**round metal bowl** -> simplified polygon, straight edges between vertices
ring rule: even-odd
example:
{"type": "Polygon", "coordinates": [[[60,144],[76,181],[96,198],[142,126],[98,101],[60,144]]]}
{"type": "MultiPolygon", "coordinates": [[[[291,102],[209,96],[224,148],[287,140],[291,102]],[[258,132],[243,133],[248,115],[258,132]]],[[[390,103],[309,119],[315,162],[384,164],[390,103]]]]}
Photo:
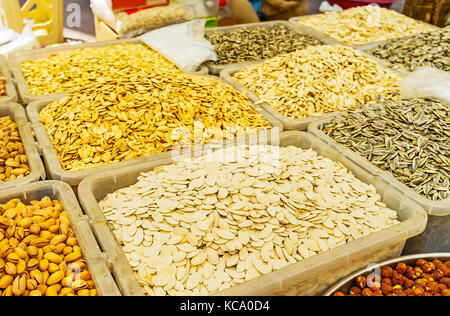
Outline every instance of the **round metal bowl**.
{"type": "Polygon", "coordinates": [[[415,263],[416,260],[420,259],[424,259],[430,261],[437,259],[444,262],[450,260],[450,252],[445,253],[430,253],[418,254],[400,257],[395,259],[388,260],[378,264],[371,265],[366,268],[356,272],[343,279],[327,291],[323,296],[333,296],[335,292],[340,291],[346,294],[350,288],[354,285],[354,281],[356,277],[362,275],[367,276],[386,266],[389,266],[393,268],[400,262],[403,262],[408,265],[415,263]]]}

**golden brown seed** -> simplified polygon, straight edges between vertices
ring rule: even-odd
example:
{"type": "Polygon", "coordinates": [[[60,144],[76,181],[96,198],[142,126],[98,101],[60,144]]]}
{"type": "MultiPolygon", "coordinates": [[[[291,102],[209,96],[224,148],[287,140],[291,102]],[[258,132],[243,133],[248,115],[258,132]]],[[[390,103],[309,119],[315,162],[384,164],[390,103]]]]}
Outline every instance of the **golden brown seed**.
{"type": "Polygon", "coordinates": [[[38,282],[36,280],[32,279],[28,279],[27,282],[27,289],[31,291],[35,290],[37,288],[38,284],[38,282]]]}
{"type": "Polygon", "coordinates": [[[39,263],[39,269],[43,272],[48,270],[49,265],[49,261],[46,259],[42,259],[39,263]]]}
{"type": "Polygon", "coordinates": [[[56,271],[48,278],[47,285],[54,285],[62,281],[64,277],[64,272],[62,271],[56,271]]]}
{"type": "Polygon", "coordinates": [[[58,255],[52,252],[49,252],[44,255],[44,259],[47,259],[50,263],[59,264],[61,263],[63,259],[58,255]]]}
{"type": "Polygon", "coordinates": [[[66,258],[64,260],[69,263],[72,262],[79,260],[81,257],[81,253],[79,252],[73,252],[71,253],[64,257],[66,258]]]}
{"type": "Polygon", "coordinates": [[[62,288],[59,294],[61,296],[65,296],[69,294],[74,294],[74,290],[72,288],[68,287],[63,287],[65,288],[62,288]]]}
{"type": "Polygon", "coordinates": [[[12,275],[16,275],[17,271],[16,265],[14,263],[8,262],[7,262],[4,268],[4,270],[7,274],[12,275]]]}
{"type": "Polygon", "coordinates": [[[77,293],[78,296],[90,296],[90,290],[86,289],[81,289],[83,290],[79,290],[77,293]]]}
{"type": "Polygon", "coordinates": [[[30,292],[29,296],[42,296],[42,293],[38,290],[34,290],[30,292]]]}
{"type": "Polygon", "coordinates": [[[58,271],[59,270],[59,266],[58,265],[54,263],[50,263],[49,266],[48,271],[51,275],[52,274],[58,271]]]}
{"type": "Polygon", "coordinates": [[[5,289],[13,283],[14,279],[14,277],[10,275],[5,275],[0,278],[0,289],[5,289]]]}

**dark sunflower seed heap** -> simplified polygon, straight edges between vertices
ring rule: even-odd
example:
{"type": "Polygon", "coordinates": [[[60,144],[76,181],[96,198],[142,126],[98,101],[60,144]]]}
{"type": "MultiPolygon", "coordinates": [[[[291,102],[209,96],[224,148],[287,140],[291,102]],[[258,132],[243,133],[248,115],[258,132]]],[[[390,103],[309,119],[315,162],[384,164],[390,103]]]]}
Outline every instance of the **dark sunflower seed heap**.
{"type": "Polygon", "coordinates": [[[324,132],[338,142],[359,153],[380,168],[390,173],[402,182],[427,198],[433,200],[442,200],[450,196],[450,106],[437,100],[423,99],[411,99],[399,102],[387,101],[370,104],[347,111],[325,123],[322,128],[324,132]]]}
{"type": "Polygon", "coordinates": [[[207,33],[206,37],[214,46],[218,57],[218,61],[214,63],[220,65],[245,62],[272,58],[281,54],[288,53],[305,48],[311,45],[315,46],[323,44],[320,41],[308,35],[300,34],[283,26],[267,27],[241,28],[224,32],[217,32],[207,33]]]}
{"type": "Polygon", "coordinates": [[[382,45],[371,50],[369,53],[379,58],[384,59],[397,66],[404,68],[409,71],[413,71],[420,67],[429,66],[445,71],[450,71],[450,26],[441,31],[437,31],[391,40],[382,45]]]}

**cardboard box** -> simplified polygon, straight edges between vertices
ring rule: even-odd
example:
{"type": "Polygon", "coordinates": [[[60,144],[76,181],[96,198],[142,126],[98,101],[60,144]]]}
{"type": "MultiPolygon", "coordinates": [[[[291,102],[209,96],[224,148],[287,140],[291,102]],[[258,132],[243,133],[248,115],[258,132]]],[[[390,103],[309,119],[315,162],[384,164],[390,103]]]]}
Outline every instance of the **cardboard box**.
{"type": "Polygon", "coordinates": [[[113,10],[128,10],[146,7],[152,7],[164,5],[168,5],[169,4],[169,0],[112,0],[112,4],[113,10]]]}

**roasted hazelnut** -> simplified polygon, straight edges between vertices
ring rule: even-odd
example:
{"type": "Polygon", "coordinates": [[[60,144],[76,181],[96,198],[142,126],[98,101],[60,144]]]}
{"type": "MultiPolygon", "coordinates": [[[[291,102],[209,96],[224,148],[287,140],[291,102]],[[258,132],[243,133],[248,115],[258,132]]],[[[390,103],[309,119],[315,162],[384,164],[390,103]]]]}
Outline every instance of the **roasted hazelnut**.
{"type": "Polygon", "coordinates": [[[382,289],[377,288],[375,289],[373,289],[372,292],[372,296],[383,296],[383,294],[381,290],[382,289]]]}
{"type": "Polygon", "coordinates": [[[423,276],[423,271],[421,267],[414,267],[414,270],[415,278],[422,278],[423,276]]]}
{"type": "Polygon", "coordinates": [[[425,288],[427,284],[427,280],[426,280],[422,278],[423,279],[419,279],[415,280],[415,285],[416,287],[420,287],[425,288]]]}
{"type": "Polygon", "coordinates": [[[450,269],[450,261],[446,261],[445,263],[448,268],[450,269]]]}
{"type": "Polygon", "coordinates": [[[431,274],[425,273],[423,273],[422,277],[428,281],[434,281],[434,279],[433,279],[431,274]]]}
{"type": "Polygon", "coordinates": [[[358,276],[356,279],[356,284],[362,289],[366,287],[367,283],[366,278],[363,276],[358,276]]]}
{"type": "Polygon", "coordinates": [[[415,296],[422,296],[425,291],[424,288],[420,287],[421,286],[416,286],[413,290],[414,297],[415,296]]]}
{"type": "Polygon", "coordinates": [[[362,296],[372,296],[373,293],[371,292],[373,291],[368,288],[364,288],[362,291],[362,296]]]}
{"type": "Polygon", "coordinates": [[[418,259],[415,263],[415,265],[420,267],[424,265],[426,262],[427,264],[427,261],[423,259],[418,259]]]}
{"type": "Polygon", "coordinates": [[[444,273],[441,269],[437,269],[431,274],[432,278],[436,281],[440,281],[439,280],[444,277],[444,273]]]}
{"type": "Polygon", "coordinates": [[[433,294],[436,293],[440,292],[439,284],[437,282],[431,281],[433,282],[428,282],[427,286],[426,287],[426,291],[433,293],[433,294]]]}
{"type": "Polygon", "coordinates": [[[429,262],[425,263],[422,267],[422,269],[424,273],[428,273],[430,274],[435,270],[435,266],[432,262],[429,262]]]}
{"type": "Polygon", "coordinates": [[[441,297],[443,295],[441,293],[437,293],[432,296],[438,297],[437,296],[441,297]]]}
{"type": "Polygon", "coordinates": [[[427,291],[425,292],[424,293],[422,296],[433,296],[433,294],[427,291]]]}
{"type": "Polygon", "coordinates": [[[449,287],[450,289],[450,279],[449,277],[445,277],[441,279],[440,282],[442,284],[446,285],[448,289],[449,287]]]}
{"type": "Polygon", "coordinates": [[[414,296],[414,290],[411,288],[409,288],[405,290],[404,293],[408,296],[414,296]]]}
{"type": "Polygon", "coordinates": [[[406,272],[407,268],[406,264],[401,262],[402,263],[398,263],[395,270],[399,273],[402,274],[404,274],[406,272]]]}
{"type": "Polygon", "coordinates": [[[391,285],[384,283],[382,283],[381,288],[382,293],[386,295],[393,292],[393,287],[391,285]]]}
{"type": "Polygon", "coordinates": [[[450,289],[446,289],[441,292],[442,296],[450,296],[450,289]]]}
{"type": "Polygon", "coordinates": [[[406,271],[405,274],[406,277],[413,280],[415,279],[415,276],[413,267],[408,266],[406,271]]]}
{"type": "Polygon", "coordinates": [[[406,278],[402,275],[396,271],[394,271],[392,279],[394,285],[402,285],[402,287],[406,278]]]}
{"type": "Polygon", "coordinates": [[[406,296],[406,295],[402,289],[398,288],[393,290],[393,294],[396,296],[406,296]]]}
{"type": "Polygon", "coordinates": [[[354,287],[350,288],[350,292],[348,293],[352,294],[361,295],[362,290],[360,290],[362,289],[356,286],[352,286],[354,287]]]}
{"type": "Polygon", "coordinates": [[[338,292],[334,293],[334,296],[345,296],[345,294],[341,292],[338,292]]]}
{"type": "Polygon", "coordinates": [[[381,270],[381,276],[384,278],[391,278],[393,275],[393,269],[391,267],[387,266],[388,267],[383,267],[381,270]]]}
{"type": "Polygon", "coordinates": [[[442,291],[448,288],[445,284],[439,284],[439,288],[441,292],[442,291]]]}
{"type": "Polygon", "coordinates": [[[415,282],[413,280],[407,279],[406,279],[403,286],[405,287],[403,288],[412,288],[414,286],[415,282]]]}

